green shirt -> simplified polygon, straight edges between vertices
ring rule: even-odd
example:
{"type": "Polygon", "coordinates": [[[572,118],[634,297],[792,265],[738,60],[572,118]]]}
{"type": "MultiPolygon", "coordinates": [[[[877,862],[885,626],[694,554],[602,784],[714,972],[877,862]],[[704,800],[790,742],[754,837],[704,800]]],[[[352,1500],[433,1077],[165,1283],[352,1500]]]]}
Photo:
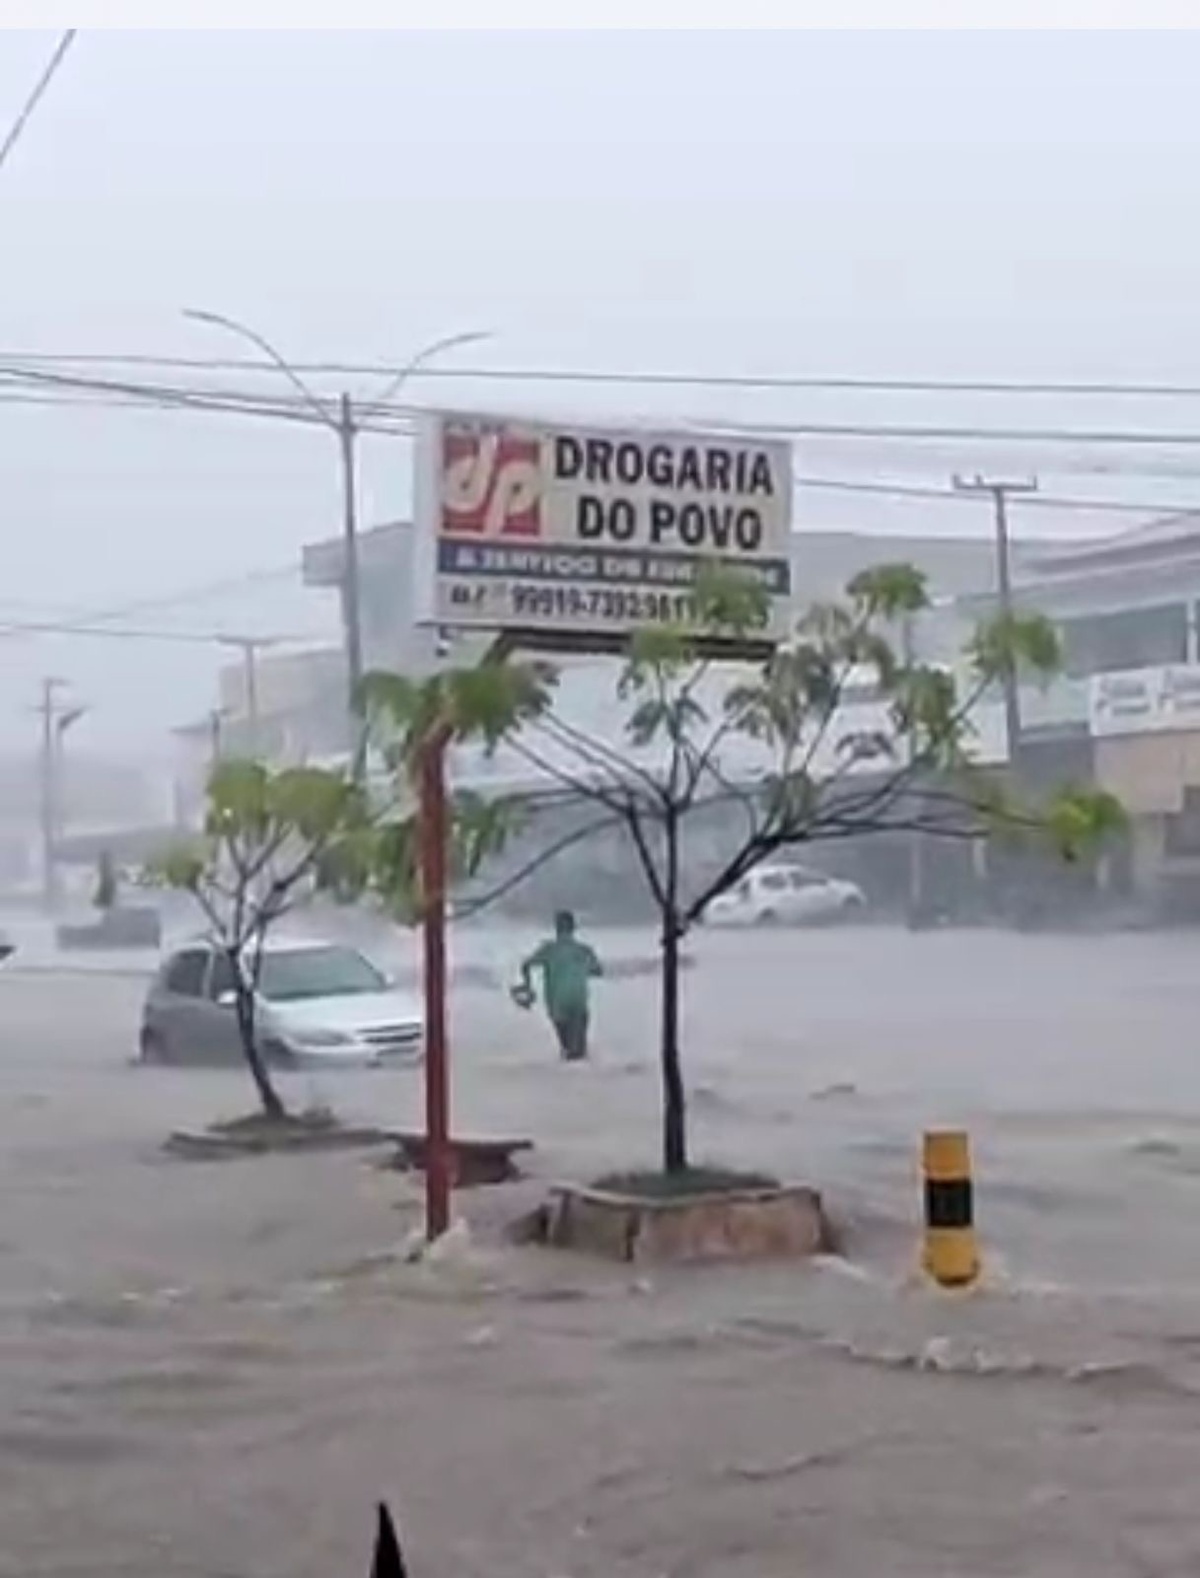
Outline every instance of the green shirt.
{"type": "Polygon", "coordinates": [[[553,1016],[562,1011],[574,1011],[588,1007],[591,978],[603,974],[600,962],[593,949],[573,938],[554,938],[542,944],[527,962],[527,968],[543,970],[543,993],[547,1010],[553,1016]]]}

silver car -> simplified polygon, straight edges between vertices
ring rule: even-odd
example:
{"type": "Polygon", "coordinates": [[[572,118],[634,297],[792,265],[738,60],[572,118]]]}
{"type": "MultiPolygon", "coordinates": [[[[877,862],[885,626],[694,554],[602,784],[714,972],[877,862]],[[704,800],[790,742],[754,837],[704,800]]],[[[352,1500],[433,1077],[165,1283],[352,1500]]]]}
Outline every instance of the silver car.
{"type": "MultiPolygon", "coordinates": [[[[268,942],[262,957],[256,1012],[257,1038],[264,1056],[275,1065],[295,1067],[343,1067],[419,1060],[423,1052],[424,1022],[422,1006],[412,994],[399,989],[357,950],[335,943],[303,939],[281,939],[268,942]]],[[[181,947],[165,958],[150,987],[143,1010],[139,1047],[142,1062],[167,1064],[234,1064],[242,1058],[230,960],[210,942],[201,940],[181,947]]]]}
{"type": "Polygon", "coordinates": [[[752,871],[730,890],[711,901],[703,918],[712,926],[747,926],[781,924],[802,925],[829,922],[863,909],[866,903],[863,891],[851,882],[830,877],[799,865],[764,865],[752,871]]]}

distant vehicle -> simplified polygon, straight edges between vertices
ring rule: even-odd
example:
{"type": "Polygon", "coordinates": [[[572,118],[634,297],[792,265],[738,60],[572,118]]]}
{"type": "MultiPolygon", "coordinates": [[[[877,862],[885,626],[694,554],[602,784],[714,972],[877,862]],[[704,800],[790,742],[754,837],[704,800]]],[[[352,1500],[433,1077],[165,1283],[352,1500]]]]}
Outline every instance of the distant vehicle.
{"type": "MultiPolygon", "coordinates": [[[[419,1000],[398,988],[357,950],[334,943],[304,939],[269,939],[261,962],[256,1017],[259,1044],[267,1060],[278,1067],[339,1068],[419,1061],[423,1053],[424,1017],[419,1000]]],[[[229,959],[209,941],[200,941],[178,948],[165,959],[151,984],[143,1009],[140,1042],[141,1061],[160,1064],[234,1064],[242,1058],[229,959]]]]}
{"type": "Polygon", "coordinates": [[[865,895],[855,884],[797,865],[775,865],[756,868],[731,889],[713,900],[705,912],[705,921],[714,926],[788,925],[813,924],[835,920],[865,906],[865,895]]]}

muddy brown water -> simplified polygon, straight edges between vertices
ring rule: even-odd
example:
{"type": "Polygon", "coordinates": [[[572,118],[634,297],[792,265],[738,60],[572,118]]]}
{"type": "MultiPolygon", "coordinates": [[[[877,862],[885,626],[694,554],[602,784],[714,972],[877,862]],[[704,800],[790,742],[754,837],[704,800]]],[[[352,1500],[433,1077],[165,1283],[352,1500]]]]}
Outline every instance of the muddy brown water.
{"type": "MultiPolygon", "coordinates": [[[[406,1265],[399,1252],[420,1211],[411,1184],[357,1156],[285,1157],[206,1165],[166,1161],[158,1145],[170,1128],[238,1112],[247,1096],[237,1073],[140,1071],[128,1066],[139,986],[132,978],[15,975],[0,980],[6,1047],[0,1057],[0,1573],[27,1578],[321,1578],[366,1575],[377,1498],[397,1511],[414,1578],[831,1575],[1185,1574],[1200,1570],[1190,1443],[1200,1419],[1200,1076],[1195,1037],[1200,990],[1190,937],[1067,940],[951,935],[916,938],[874,931],[700,937],[687,985],[687,1047],[698,1155],[817,1182],[846,1224],[850,1263],[648,1274],[504,1246],[500,1225],[540,1191],[538,1179],[465,1202],[472,1229],[435,1265],[406,1265]],[[938,1297],[914,1280],[917,1137],[932,1121],[966,1122],[974,1135],[987,1286],[969,1298],[938,1297]]],[[[653,991],[644,979],[617,979],[598,997],[595,1065],[559,1067],[542,1024],[493,993],[462,991],[456,1000],[455,1106],[463,1128],[532,1135],[539,1179],[607,1171],[654,1154],[653,991]]],[[[401,1128],[420,1116],[419,1076],[400,1072],[292,1081],[292,1095],[401,1128]]],[[[475,942],[505,972],[514,938],[475,942]]]]}

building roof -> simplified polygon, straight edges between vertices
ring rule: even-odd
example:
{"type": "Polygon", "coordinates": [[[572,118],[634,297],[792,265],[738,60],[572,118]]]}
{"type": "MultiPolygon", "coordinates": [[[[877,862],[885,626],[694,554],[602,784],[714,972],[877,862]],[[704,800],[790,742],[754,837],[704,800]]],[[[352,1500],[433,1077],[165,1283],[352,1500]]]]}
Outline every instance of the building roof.
{"type": "MultiPolygon", "coordinates": [[[[1200,511],[1165,515],[1128,530],[1055,548],[1029,547],[1017,560],[1012,590],[1020,605],[1063,614],[1079,610],[1101,612],[1195,597],[1200,589],[1200,511]]],[[[983,610],[994,605],[995,589],[989,582],[982,591],[960,593],[959,606],[965,612],[983,610]]]]}
{"type": "Polygon", "coordinates": [[[1026,567],[1033,579],[1072,574],[1086,569],[1115,567],[1119,565],[1156,564],[1179,557],[1194,558],[1200,551],[1200,510],[1167,515],[1112,535],[1042,551],[1029,558],[1026,567]]]}
{"type": "MultiPolygon", "coordinates": [[[[949,598],[991,587],[994,580],[994,544],[990,537],[955,538],[826,530],[808,530],[802,527],[793,532],[793,584],[800,602],[825,599],[839,594],[854,574],[882,563],[911,564],[926,575],[931,598],[949,598]]],[[[1024,566],[1031,554],[1027,544],[1013,543],[1013,556],[1018,566],[1024,566]]]]}
{"type": "MultiPolygon", "coordinates": [[[[406,542],[412,531],[412,521],[393,521],[360,531],[357,536],[360,572],[386,568],[390,562],[404,553],[406,542]]],[[[322,588],[338,587],[343,579],[344,541],[340,536],[305,545],[302,550],[301,571],[305,586],[322,588]]]]}

